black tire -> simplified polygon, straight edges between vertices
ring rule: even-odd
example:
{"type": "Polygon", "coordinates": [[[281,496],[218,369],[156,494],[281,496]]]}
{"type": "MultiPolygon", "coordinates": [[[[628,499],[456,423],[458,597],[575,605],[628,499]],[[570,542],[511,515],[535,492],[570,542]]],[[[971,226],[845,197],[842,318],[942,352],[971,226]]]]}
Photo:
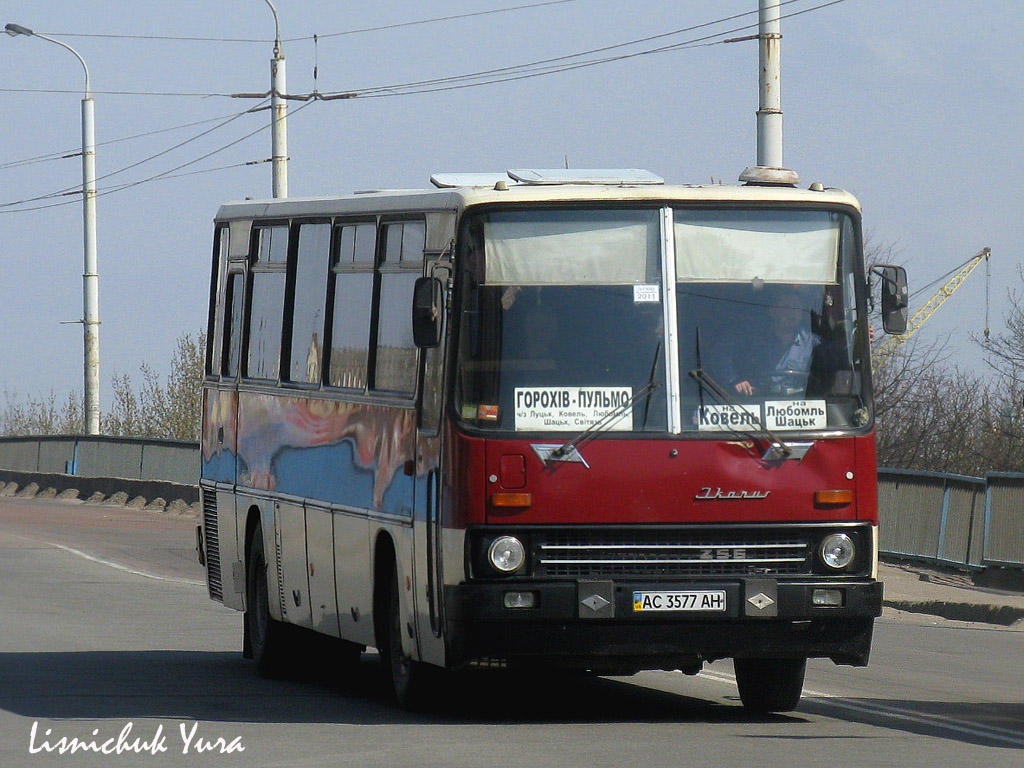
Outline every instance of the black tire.
{"type": "Polygon", "coordinates": [[[793,711],[798,706],[802,693],[806,667],[806,659],[734,659],[735,676],[741,700],[745,708],[755,713],[772,713],[793,711]]]}
{"type": "Polygon", "coordinates": [[[402,626],[397,573],[393,573],[387,607],[387,617],[384,636],[379,650],[386,681],[390,686],[394,698],[402,708],[414,711],[422,709],[426,705],[428,681],[430,670],[426,664],[412,660],[402,649],[402,626]]]}
{"type": "Polygon", "coordinates": [[[267,575],[267,564],[265,559],[261,526],[257,524],[252,537],[246,572],[246,610],[244,616],[246,634],[251,653],[261,675],[270,678],[280,677],[283,673],[288,656],[287,625],[272,618],[269,612],[269,599],[267,575]]]}

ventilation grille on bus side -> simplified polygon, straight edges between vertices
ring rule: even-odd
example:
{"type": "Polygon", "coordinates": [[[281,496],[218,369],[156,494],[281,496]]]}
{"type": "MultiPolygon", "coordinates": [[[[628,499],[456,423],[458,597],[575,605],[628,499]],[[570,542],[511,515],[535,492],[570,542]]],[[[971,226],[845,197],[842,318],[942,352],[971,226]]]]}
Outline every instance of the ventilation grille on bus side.
{"type": "Polygon", "coordinates": [[[219,601],[223,601],[223,594],[217,508],[217,499],[216,492],[203,489],[202,494],[203,506],[203,529],[209,593],[211,598],[219,601]]]}
{"type": "Polygon", "coordinates": [[[287,602],[285,598],[285,592],[283,576],[283,564],[281,540],[275,533],[275,548],[276,568],[279,591],[279,597],[281,610],[283,618],[287,619],[288,613],[288,609],[287,602]]]}

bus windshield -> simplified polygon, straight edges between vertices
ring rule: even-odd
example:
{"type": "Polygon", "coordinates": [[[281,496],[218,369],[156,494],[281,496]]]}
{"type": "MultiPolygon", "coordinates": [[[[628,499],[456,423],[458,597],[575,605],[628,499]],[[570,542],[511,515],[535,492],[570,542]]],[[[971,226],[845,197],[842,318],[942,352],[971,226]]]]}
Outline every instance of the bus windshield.
{"type": "Polygon", "coordinates": [[[758,209],[558,209],[493,210],[472,215],[462,231],[462,296],[456,388],[457,416],[474,428],[509,432],[574,433],[595,429],[612,433],[809,431],[861,427],[871,421],[862,373],[856,246],[853,223],[846,214],[822,210],[758,209]]]}

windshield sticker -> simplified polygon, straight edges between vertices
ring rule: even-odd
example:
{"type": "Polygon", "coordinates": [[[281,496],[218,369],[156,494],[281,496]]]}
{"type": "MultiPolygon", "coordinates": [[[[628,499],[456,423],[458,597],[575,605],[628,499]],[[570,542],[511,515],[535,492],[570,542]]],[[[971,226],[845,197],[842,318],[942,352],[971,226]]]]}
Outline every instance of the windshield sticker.
{"type": "Polygon", "coordinates": [[[530,387],[514,389],[515,431],[584,431],[602,422],[602,427],[609,431],[632,431],[632,387],[530,387]]]}
{"type": "Polygon", "coordinates": [[[827,429],[827,421],[826,400],[799,400],[797,401],[769,401],[765,403],[766,426],[769,430],[817,429],[827,429]]]}
{"type": "Polygon", "coordinates": [[[697,414],[698,431],[728,431],[760,429],[760,406],[724,405],[706,405],[699,408],[697,414]]]}
{"type": "Polygon", "coordinates": [[[495,405],[478,405],[476,415],[478,420],[491,421],[498,421],[499,417],[499,406],[495,405]]]}
{"type": "Polygon", "coordinates": [[[633,285],[634,303],[658,303],[660,300],[660,288],[658,284],[652,284],[648,285],[633,285]]]}

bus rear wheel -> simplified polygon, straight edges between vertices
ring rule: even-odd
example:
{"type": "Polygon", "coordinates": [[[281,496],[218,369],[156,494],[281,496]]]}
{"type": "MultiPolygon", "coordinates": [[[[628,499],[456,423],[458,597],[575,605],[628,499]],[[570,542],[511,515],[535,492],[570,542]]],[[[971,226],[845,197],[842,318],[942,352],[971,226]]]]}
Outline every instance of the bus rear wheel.
{"type": "Polygon", "coordinates": [[[261,675],[269,678],[282,675],[288,653],[287,626],[270,616],[266,562],[264,552],[261,526],[257,524],[253,533],[246,571],[246,610],[244,614],[245,628],[250,649],[261,675]]]}
{"type": "Polygon", "coordinates": [[[806,669],[806,659],[734,659],[735,676],[740,697],[745,708],[753,712],[762,713],[788,712],[797,708],[801,697],[806,669]]]}
{"type": "Polygon", "coordinates": [[[405,709],[418,710],[424,708],[427,698],[429,670],[426,664],[414,660],[403,651],[402,644],[402,625],[397,574],[393,572],[387,609],[387,616],[385,636],[379,651],[386,679],[398,704],[405,709]]]}

